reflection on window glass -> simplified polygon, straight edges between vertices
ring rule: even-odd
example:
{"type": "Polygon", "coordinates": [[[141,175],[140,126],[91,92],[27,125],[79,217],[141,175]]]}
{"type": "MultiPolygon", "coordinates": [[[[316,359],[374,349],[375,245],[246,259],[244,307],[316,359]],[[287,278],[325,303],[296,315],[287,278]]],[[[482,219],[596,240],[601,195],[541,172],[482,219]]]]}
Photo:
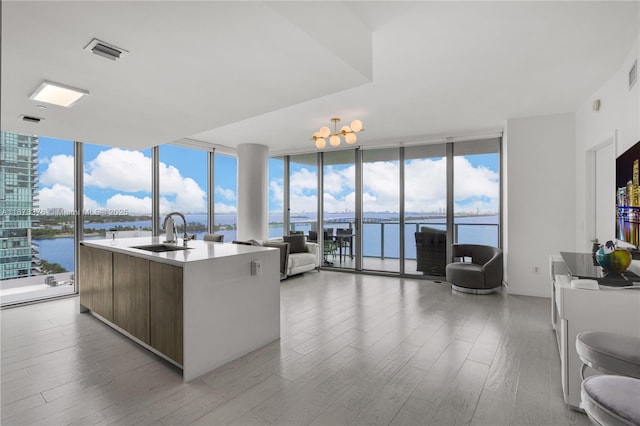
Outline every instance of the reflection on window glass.
{"type": "Polygon", "coordinates": [[[214,233],[224,234],[224,241],[227,242],[235,240],[237,235],[237,158],[225,155],[215,154],[214,159],[214,233]]]}
{"type": "Polygon", "coordinates": [[[74,145],[72,141],[1,131],[0,136],[0,302],[4,305],[66,294],[75,293],[74,236],[74,145]]]}
{"type": "Polygon", "coordinates": [[[303,154],[290,157],[290,173],[289,180],[290,194],[289,231],[295,231],[307,234],[311,231],[317,232],[317,193],[318,191],[317,178],[318,169],[317,164],[317,154],[303,154]]]}
{"type": "Polygon", "coordinates": [[[151,149],[139,151],[84,143],[84,239],[113,237],[120,238],[143,236],[152,235],[151,220],[151,212],[152,208],[151,193],[152,168],[151,149]]]}
{"type": "MultiPolygon", "coordinates": [[[[206,151],[162,144],[159,148],[159,159],[160,227],[162,227],[165,218],[168,213],[177,211],[185,215],[187,222],[187,231],[190,235],[195,234],[197,238],[201,240],[208,229],[207,210],[207,161],[208,155],[206,151]]],[[[179,236],[182,237],[182,225],[180,217],[174,217],[179,236]]],[[[161,233],[165,232],[162,228],[161,233]]]]}
{"type": "Polygon", "coordinates": [[[363,150],[363,222],[362,227],[363,249],[363,269],[396,272],[400,271],[400,218],[399,214],[400,200],[399,196],[400,182],[399,149],[363,150]]]}
{"type": "Polygon", "coordinates": [[[270,238],[283,236],[283,205],[284,183],[284,161],[282,157],[276,158],[269,158],[268,165],[268,179],[269,183],[268,194],[269,236],[270,238]]]}
{"type": "Polygon", "coordinates": [[[454,241],[460,243],[470,243],[499,247],[499,189],[500,185],[499,162],[499,139],[454,143],[454,241]]]}

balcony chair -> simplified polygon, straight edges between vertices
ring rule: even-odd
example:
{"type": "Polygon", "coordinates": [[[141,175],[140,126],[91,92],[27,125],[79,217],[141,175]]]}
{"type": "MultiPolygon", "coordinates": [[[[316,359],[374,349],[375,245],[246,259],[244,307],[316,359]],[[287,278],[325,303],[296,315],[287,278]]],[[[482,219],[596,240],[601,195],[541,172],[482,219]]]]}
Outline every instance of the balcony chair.
{"type": "Polygon", "coordinates": [[[208,233],[203,236],[203,240],[205,241],[214,242],[224,242],[224,235],[215,233],[214,234],[208,233]]]}
{"type": "Polygon", "coordinates": [[[352,238],[353,232],[353,228],[336,228],[336,236],[339,237],[336,242],[340,245],[341,252],[343,248],[345,252],[345,258],[346,256],[346,250],[349,249],[350,259],[353,259],[353,249],[352,244],[353,236],[352,238]]]}
{"type": "Polygon", "coordinates": [[[333,263],[328,261],[327,257],[330,255],[335,258],[337,246],[332,236],[327,230],[324,231],[323,252],[323,260],[326,265],[332,265],[333,263]]]}
{"type": "Polygon", "coordinates": [[[489,246],[472,244],[452,244],[452,258],[460,260],[446,265],[446,280],[452,285],[452,289],[461,292],[477,294],[485,294],[493,292],[498,288],[502,286],[503,272],[503,254],[501,249],[489,246]],[[470,259],[470,262],[465,260],[470,259]]]}
{"type": "Polygon", "coordinates": [[[422,227],[420,232],[415,232],[416,248],[417,271],[421,271],[424,275],[445,276],[447,242],[446,235],[446,231],[428,227],[422,227]]]}

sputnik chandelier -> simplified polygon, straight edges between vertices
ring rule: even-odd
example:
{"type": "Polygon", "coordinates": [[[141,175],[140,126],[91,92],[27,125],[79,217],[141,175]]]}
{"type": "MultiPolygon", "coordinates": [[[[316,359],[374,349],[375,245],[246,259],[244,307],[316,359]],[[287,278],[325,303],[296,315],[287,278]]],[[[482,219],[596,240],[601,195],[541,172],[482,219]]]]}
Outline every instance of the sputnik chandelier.
{"type": "Polygon", "coordinates": [[[333,134],[328,126],[324,126],[314,133],[311,139],[315,142],[315,146],[319,149],[322,149],[326,147],[326,138],[329,138],[329,144],[335,147],[340,145],[341,141],[340,135],[342,136],[347,144],[354,144],[357,140],[357,132],[364,131],[363,124],[360,120],[354,120],[348,125],[343,125],[339,132],[336,127],[340,121],[340,118],[332,118],[334,129],[333,134]]]}

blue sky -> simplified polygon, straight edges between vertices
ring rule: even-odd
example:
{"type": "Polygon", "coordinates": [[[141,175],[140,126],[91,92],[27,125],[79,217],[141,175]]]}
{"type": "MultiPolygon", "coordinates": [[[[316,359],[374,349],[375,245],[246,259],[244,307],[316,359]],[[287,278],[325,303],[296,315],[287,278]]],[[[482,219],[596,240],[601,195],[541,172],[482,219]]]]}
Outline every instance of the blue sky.
{"type": "MultiPolygon", "coordinates": [[[[127,208],[132,214],[150,212],[151,200],[151,149],[135,151],[89,144],[84,144],[85,182],[85,208],[127,208]]],[[[162,144],[160,148],[161,211],[167,212],[175,209],[191,213],[206,213],[207,155],[205,151],[162,144]]],[[[456,212],[497,211],[499,190],[499,156],[495,154],[483,154],[456,158],[456,212]]],[[[73,183],[72,169],[73,142],[40,137],[41,204],[71,202],[73,183]]],[[[441,158],[409,160],[406,166],[406,211],[433,211],[444,208],[446,198],[445,181],[445,160],[441,158]]],[[[397,160],[365,164],[366,181],[364,195],[365,211],[397,211],[398,195],[397,160]]],[[[355,171],[353,165],[325,166],[325,210],[336,212],[354,211],[354,181],[355,171]]],[[[216,154],[214,168],[214,200],[216,213],[235,213],[237,187],[236,183],[237,161],[235,157],[216,154]]],[[[291,212],[313,212],[317,201],[317,166],[292,162],[290,166],[291,180],[291,212]]],[[[269,212],[282,213],[283,159],[269,159],[269,212]]]]}

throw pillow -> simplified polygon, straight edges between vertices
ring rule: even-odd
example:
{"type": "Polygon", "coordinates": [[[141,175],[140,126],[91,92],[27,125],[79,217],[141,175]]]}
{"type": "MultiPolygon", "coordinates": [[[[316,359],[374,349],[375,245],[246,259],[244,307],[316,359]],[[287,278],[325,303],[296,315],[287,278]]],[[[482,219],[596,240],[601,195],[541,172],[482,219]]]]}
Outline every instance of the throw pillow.
{"type": "Polygon", "coordinates": [[[288,236],[283,236],[283,241],[289,243],[290,247],[290,254],[297,253],[301,253],[306,251],[306,246],[305,239],[304,235],[290,235],[288,236]]]}

